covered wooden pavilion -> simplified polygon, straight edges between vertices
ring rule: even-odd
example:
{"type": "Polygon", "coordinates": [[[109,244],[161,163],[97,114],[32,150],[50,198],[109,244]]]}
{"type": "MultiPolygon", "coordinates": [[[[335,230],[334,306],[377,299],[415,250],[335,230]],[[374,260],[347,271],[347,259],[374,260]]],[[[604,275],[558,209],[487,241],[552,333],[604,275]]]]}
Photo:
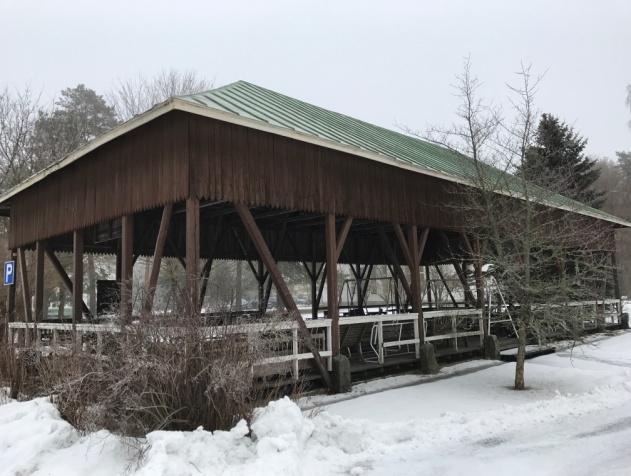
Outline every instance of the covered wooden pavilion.
{"type": "MultiPolygon", "coordinates": [[[[46,255],[73,293],[73,323],[89,317],[82,299],[83,253],[112,253],[117,255],[117,279],[120,284],[120,315],[127,320],[132,319],[132,271],[137,256],[154,256],[141,312],[150,315],[162,256],[178,257],[186,269],[190,314],[199,314],[206,293],[209,273],[214,259],[246,259],[257,279],[262,300],[273,283],[284,306],[296,319],[308,340],[305,323],[277,264],[281,261],[302,261],[311,280],[313,317],[317,317],[318,302],[326,285],[333,355],[339,353],[337,263],[348,263],[357,275],[365,276],[375,264],[389,264],[407,292],[411,308],[419,317],[420,343],[425,342],[420,284],[420,266],[452,262],[467,289],[467,299],[481,306],[482,290],[468,290],[461,262],[473,245],[463,233],[463,212],[453,206],[456,187],[468,186],[472,161],[447,149],[308,104],[246,82],[241,81],[203,93],[172,98],[123,124],[37,174],[0,197],[1,212],[10,218],[9,248],[18,256],[23,277],[25,272],[24,249],[36,250],[35,303],[33,311],[28,286],[23,286],[25,319],[37,322],[43,319],[43,268],[46,255]],[[72,280],[58,261],[56,252],[74,252],[72,280]],[[402,267],[412,270],[407,276],[402,267]]],[[[630,224],[599,210],[583,207],[578,212],[614,228],[630,224]]],[[[575,212],[567,199],[560,197],[550,206],[575,212]]],[[[14,288],[9,300],[12,314],[16,303],[14,288]]],[[[316,348],[312,348],[317,365],[323,370],[316,348]]]]}

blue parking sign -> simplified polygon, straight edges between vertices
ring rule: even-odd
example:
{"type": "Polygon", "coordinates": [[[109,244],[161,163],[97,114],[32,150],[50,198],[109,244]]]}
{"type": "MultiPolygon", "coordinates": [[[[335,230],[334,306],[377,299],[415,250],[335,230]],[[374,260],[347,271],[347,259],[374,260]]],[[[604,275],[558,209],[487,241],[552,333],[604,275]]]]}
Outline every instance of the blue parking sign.
{"type": "Polygon", "coordinates": [[[4,262],[4,285],[7,286],[14,285],[15,279],[15,261],[12,260],[4,262]]]}

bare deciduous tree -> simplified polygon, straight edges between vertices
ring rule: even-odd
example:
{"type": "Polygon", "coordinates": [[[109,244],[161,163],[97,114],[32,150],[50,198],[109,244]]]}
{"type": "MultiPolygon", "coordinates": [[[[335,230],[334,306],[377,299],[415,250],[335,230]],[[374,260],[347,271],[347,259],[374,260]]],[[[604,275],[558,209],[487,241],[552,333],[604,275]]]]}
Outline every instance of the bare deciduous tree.
{"type": "Polygon", "coordinates": [[[0,190],[5,190],[18,183],[34,172],[30,150],[32,136],[39,106],[39,96],[34,95],[28,87],[14,93],[6,88],[0,92],[0,190]]]}
{"type": "Polygon", "coordinates": [[[480,83],[471,73],[471,62],[466,59],[463,74],[457,77],[456,91],[462,102],[457,113],[460,122],[448,129],[433,129],[427,134],[428,138],[463,154],[462,166],[466,171],[469,185],[455,187],[453,207],[458,207],[460,216],[467,217],[462,225],[464,241],[468,248],[466,254],[481,269],[485,263],[507,297],[518,332],[518,349],[514,389],[525,389],[524,367],[526,346],[532,338],[541,342],[553,336],[579,338],[585,317],[578,309],[567,306],[574,301],[602,298],[607,277],[611,271],[608,260],[612,245],[612,230],[599,221],[576,213],[585,208],[583,204],[561,197],[558,192],[571,184],[572,177],[558,177],[544,182],[559,184],[560,190],[551,190],[531,184],[523,175],[509,173],[521,169],[532,142],[535,122],[537,115],[534,104],[535,93],[540,79],[533,77],[530,68],[523,66],[518,74],[519,86],[509,86],[512,120],[503,118],[499,110],[480,99],[478,91],[480,83]]]}
{"type": "Polygon", "coordinates": [[[187,71],[181,72],[174,69],[164,70],[154,77],[148,78],[140,74],[136,79],[118,80],[112,90],[107,96],[109,102],[114,106],[119,121],[124,121],[149,109],[153,106],[173,96],[196,93],[207,90],[212,88],[213,83],[199,76],[193,71],[187,71]]]}

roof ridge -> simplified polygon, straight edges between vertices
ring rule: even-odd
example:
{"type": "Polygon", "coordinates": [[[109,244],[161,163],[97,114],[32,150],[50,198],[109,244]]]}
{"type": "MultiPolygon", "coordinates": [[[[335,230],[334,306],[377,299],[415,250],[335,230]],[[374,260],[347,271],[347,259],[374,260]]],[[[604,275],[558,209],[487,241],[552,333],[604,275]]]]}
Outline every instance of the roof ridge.
{"type": "Polygon", "coordinates": [[[243,80],[237,80],[218,87],[205,90],[194,93],[179,95],[175,95],[171,97],[181,99],[191,98],[198,95],[205,95],[205,94],[219,91],[229,89],[241,83],[245,83],[250,84],[243,80]]]}

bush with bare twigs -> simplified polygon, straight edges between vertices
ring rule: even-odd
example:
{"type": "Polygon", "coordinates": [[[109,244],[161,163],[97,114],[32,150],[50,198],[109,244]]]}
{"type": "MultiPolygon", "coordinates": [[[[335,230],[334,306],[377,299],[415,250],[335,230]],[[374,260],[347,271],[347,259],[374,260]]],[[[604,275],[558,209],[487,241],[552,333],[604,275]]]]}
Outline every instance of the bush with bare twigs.
{"type": "Polygon", "coordinates": [[[254,335],[243,332],[231,325],[204,327],[195,319],[154,319],[122,328],[120,333],[109,334],[103,341],[101,353],[55,351],[39,362],[39,373],[43,383],[64,418],[81,430],[91,431],[104,428],[118,434],[141,437],[153,430],[191,430],[201,427],[210,430],[231,428],[240,418],[249,418],[254,408],[263,404],[277,396],[278,391],[257,382],[254,371],[256,362],[266,354],[276,341],[284,339],[282,332],[275,332],[272,324],[267,323],[265,332],[254,335]]]}

